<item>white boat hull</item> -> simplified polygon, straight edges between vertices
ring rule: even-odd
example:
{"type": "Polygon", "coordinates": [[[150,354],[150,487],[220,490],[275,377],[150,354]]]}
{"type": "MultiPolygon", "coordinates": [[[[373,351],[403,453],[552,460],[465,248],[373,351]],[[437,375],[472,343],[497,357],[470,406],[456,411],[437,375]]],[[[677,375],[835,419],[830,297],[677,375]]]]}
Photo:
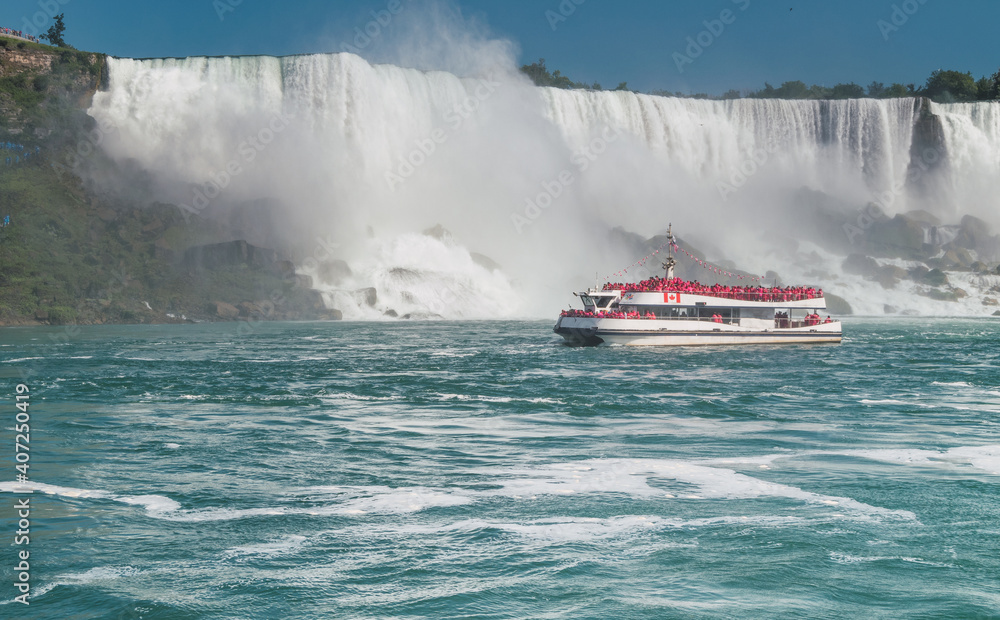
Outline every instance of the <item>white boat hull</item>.
{"type": "Polygon", "coordinates": [[[560,317],[553,331],[565,337],[568,344],[591,346],[604,343],[632,346],[679,346],[758,344],[821,343],[837,343],[842,341],[841,323],[837,321],[818,325],[789,328],[753,329],[732,324],[682,320],[622,319],[579,317],[560,317]]]}

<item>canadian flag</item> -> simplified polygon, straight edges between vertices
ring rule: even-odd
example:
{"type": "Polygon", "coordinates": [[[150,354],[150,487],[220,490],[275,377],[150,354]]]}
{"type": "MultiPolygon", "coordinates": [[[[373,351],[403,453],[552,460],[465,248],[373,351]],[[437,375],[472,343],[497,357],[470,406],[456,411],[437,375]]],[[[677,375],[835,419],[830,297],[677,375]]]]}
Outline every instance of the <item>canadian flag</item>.
{"type": "Polygon", "coordinates": [[[680,303],[680,292],[664,292],[664,303],[680,303]]]}

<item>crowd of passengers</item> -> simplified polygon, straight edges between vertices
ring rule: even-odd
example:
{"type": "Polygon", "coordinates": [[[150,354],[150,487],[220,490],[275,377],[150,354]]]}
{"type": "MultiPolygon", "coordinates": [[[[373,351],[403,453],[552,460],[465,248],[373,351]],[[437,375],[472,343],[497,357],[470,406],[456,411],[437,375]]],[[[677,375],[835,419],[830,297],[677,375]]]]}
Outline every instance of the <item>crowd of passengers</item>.
{"type": "Polygon", "coordinates": [[[624,292],[677,292],[751,301],[779,301],[783,302],[819,298],[823,297],[822,289],[798,286],[778,287],[711,285],[702,284],[697,281],[686,281],[679,278],[666,279],[655,276],[637,283],[606,283],[602,290],[620,290],[624,292]]]}
{"type": "Polygon", "coordinates": [[[35,36],[22,32],[22,31],[4,27],[0,27],[0,34],[18,37],[33,42],[38,43],[39,41],[35,36]]]}
{"type": "MultiPolygon", "coordinates": [[[[643,313],[636,311],[625,312],[620,310],[599,311],[595,312],[575,309],[568,309],[561,312],[560,316],[567,317],[602,318],[633,319],[654,319],[658,318],[650,311],[643,313]]],[[[819,314],[814,312],[805,316],[803,322],[805,326],[811,326],[833,322],[832,318],[828,315],[824,321],[819,314]]],[[[788,313],[780,313],[775,314],[776,325],[780,327],[792,327],[793,323],[789,321],[788,313]]],[[[716,323],[722,323],[726,321],[726,317],[717,313],[712,313],[711,320],[716,323]]],[[[689,317],[693,320],[697,320],[697,317],[689,317]]]]}

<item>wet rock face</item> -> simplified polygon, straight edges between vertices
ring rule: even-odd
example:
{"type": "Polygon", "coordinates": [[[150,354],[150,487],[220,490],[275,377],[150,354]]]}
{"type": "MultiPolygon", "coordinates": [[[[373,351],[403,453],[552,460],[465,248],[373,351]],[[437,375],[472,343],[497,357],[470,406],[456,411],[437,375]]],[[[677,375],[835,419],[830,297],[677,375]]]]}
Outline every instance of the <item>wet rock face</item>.
{"type": "Polygon", "coordinates": [[[368,288],[358,289],[353,293],[359,304],[363,304],[372,307],[376,306],[377,300],[377,290],[373,287],[366,287],[368,288]]]}
{"type": "Polygon", "coordinates": [[[839,296],[828,293],[824,293],[824,298],[826,301],[827,307],[827,311],[832,314],[839,315],[848,315],[853,314],[853,309],[847,301],[839,296]]]}
{"type": "Polygon", "coordinates": [[[903,214],[899,214],[890,219],[873,222],[866,238],[867,252],[877,256],[905,258],[909,259],[918,258],[926,253],[924,225],[920,222],[903,214]]]}
{"type": "Polygon", "coordinates": [[[842,264],[842,268],[845,273],[860,275],[867,277],[873,277],[879,272],[879,265],[873,258],[860,254],[851,254],[846,258],[842,264]]]}
{"type": "Polygon", "coordinates": [[[348,264],[342,260],[330,260],[320,264],[317,270],[317,278],[322,283],[331,286],[335,286],[339,285],[352,276],[353,273],[348,264]]]}
{"type": "Polygon", "coordinates": [[[188,249],[185,253],[183,261],[185,267],[193,269],[216,269],[220,267],[236,265],[243,265],[267,268],[275,266],[279,261],[278,253],[271,249],[254,246],[243,240],[236,240],[227,242],[197,246],[188,249]]]}
{"type": "Polygon", "coordinates": [[[915,103],[916,109],[910,152],[910,164],[908,169],[907,176],[915,190],[922,192],[930,189],[930,178],[933,173],[946,166],[947,156],[944,127],[940,117],[931,112],[931,101],[926,98],[918,98],[915,103]]]}
{"type": "Polygon", "coordinates": [[[228,303],[220,301],[217,301],[210,305],[209,311],[219,318],[226,320],[233,320],[239,317],[240,311],[238,308],[228,303]]]}

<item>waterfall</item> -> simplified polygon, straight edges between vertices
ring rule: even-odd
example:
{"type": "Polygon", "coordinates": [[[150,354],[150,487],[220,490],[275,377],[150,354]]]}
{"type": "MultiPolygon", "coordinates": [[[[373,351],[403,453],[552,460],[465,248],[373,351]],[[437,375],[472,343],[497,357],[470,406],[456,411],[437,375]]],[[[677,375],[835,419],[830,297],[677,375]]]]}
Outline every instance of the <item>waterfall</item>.
{"type": "MultiPolygon", "coordinates": [[[[354,288],[379,287],[379,305],[347,308],[348,317],[373,318],[388,310],[454,316],[544,315],[567,301],[567,291],[620,266],[623,250],[604,247],[608,228],[619,224],[648,238],[672,221],[694,236],[710,239],[729,258],[756,270],[768,267],[746,258],[748,230],[766,230],[771,222],[783,222],[782,234],[793,236],[804,206],[796,195],[803,187],[829,196],[833,204],[859,209],[886,192],[907,186],[918,106],[915,99],[819,101],[682,99],[631,93],[536,88],[511,67],[498,66],[492,73],[466,77],[369,63],[349,53],[276,58],[267,56],[138,60],[109,58],[109,87],[94,96],[90,114],[118,130],[102,144],[108,157],[143,173],[149,198],[176,204],[184,211],[207,214],[254,209],[271,213],[264,229],[287,231],[286,239],[317,282],[322,260],[307,261],[317,239],[338,247],[353,276],[326,285],[328,303],[351,306],[354,288]],[[452,233],[443,237],[414,234],[437,225],[452,233]],[[428,301],[429,290],[449,289],[446,301],[428,301]],[[500,264],[475,259],[478,252],[500,264]]],[[[890,214],[916,207],[938,209],[941,215],[972,212],[994,222],[1000,205],[994,186],[1000,167],[1000,103],[931,105],[941,122],[948,175],[941,205],[911,204],[905,191],[891,204],[890,214]]]]}

